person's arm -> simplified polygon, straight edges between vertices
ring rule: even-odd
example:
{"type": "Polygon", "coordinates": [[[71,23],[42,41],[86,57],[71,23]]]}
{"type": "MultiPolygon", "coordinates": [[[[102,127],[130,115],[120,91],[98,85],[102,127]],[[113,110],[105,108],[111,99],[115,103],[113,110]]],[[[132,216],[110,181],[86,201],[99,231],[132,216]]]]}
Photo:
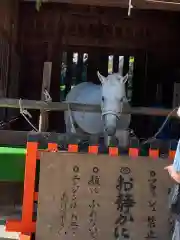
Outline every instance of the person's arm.
{"type": "Polygon", "coordinates": [[[176,151],[175,156],[173,163],[173,165],[172,165],[174,170],[178,173],[180,173],[180,141],[179,139],[176,151]]]}
{"type": "Polygon", "coordinates": [[[180,183],[180,140],[179,140],[176,151],[175,157],[172,165],[170,165],[164,168],[167,170],[168,170],[170,176],[175,182],[180,183]]]}

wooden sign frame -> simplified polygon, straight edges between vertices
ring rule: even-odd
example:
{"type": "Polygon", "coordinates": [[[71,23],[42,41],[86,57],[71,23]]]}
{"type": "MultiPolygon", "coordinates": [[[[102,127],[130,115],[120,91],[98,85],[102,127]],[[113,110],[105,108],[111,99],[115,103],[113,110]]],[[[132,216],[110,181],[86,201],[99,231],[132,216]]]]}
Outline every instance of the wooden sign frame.
{"type": "MultiPolygon", "coordinates": [[[[38,195],[36,183],[36,171],[37,161],[40,160],[40,153],[44,151],[47,152],[58,152],[59,148],[59,139],[56,135],[52,134],[47,139],[48,144],[46,150],[40,150],[39,147],[40,142],[40,138],[39,134],[31,133],[28,137],[26,152],[25,168],[24,187],[23,201],[22,210],[22,219],[20,220],[6,221],[6,231],[13,232],[21,232],[20,240],[30,240],[36,231],[36,222],[33,218],[34,206],[34,202],[38,202],[38,195]]],[[[138,142],[132,139],[130,142],[128,153],[129,158],[133,161],[138,160],[140,153],[138,142]]],[[[159,161],[159,156],[160,154],[159,145],[157,142],[153,142],[150,146],[149,150],[149,156],[144,159],[150,159],[155,163],[159,161]]],[[[68,153],[74,153],[79,154],[80,149],[77,143],[77,139],[73,136],[70,138],[68,137],[67,149],[68,153]]],[[[96,155],[100,153],[98,144],[96,142],[90,141],[88,146],[87,153],[96,155]]],[[[111,156],[112,158],[121,155],[121,151],[117,146],[111,145],[107,150],[107,155],[111,156]]],[[[172,141],[169,146],[168,149],[167,159],[160,159],[164,161],[168,160],[170,165],[175,154],[175,146],[172,141]]]]}
{"type": "Polygon", "coordinates": [[[39,202],[36,232],[36,240],[44,240],[48,239],[57,240],[60,238],[63,240],[70,239],[104,239],[131,239],[135,240],[154,239],[159,239],[168,240],[170,237],[170,232],[171,226],[169,222],[168,195],[168,191],[172,183],[168,174],[164,171],[164,167],[168,164],[166,160],[153,161],[151,158],[143,157],[139,157],[135,160],[125,156],[118,156],[113,158],[107,155],[99,155],[60,153],[42,153],[41,158],[41,167],[39,189],[39,202]]]}

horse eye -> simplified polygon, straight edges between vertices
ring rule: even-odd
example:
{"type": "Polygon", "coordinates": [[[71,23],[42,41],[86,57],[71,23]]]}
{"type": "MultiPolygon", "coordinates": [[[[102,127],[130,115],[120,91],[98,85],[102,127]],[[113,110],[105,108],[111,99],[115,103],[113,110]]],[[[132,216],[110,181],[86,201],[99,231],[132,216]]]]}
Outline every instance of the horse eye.
{"type": "Polygon", "coordinates": [[[104,102],[104,97],[102,97],[102,101],[104,102]]]}

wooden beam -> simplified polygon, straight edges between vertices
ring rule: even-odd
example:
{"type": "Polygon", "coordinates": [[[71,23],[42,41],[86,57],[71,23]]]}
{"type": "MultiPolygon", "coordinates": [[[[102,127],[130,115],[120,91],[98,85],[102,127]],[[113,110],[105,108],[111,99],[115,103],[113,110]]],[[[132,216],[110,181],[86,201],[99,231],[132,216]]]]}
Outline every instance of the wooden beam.
{"type": "MultiPolygon", "coordinates": [[[[21,100],[21,104],[23,108],[28,109],[40,110],[55,111],[63,111],[68,110],[68,103],[64,102],[48,102],[33,100],[21,100]]],[[[69,105],[72,111],[79,111],[96,112],[100,112],[100,106],[98,105],[89,105],[73,103],[69,103],[69,105]]],[[[1,98],[0,99],[0,108],[20,108],[19,101],[19,99],[1,98]]]]}
{"type": "MultiPolygon", "coordinates": [[[[42,110],[53,111],[63,111],[68,110],[68,104],[72,111],[94,112],[100,112],[101,110],[100,105],[81,104],[77,103],[57,102],[48,102],[32,100],[22,100],[21,103],[22,107],[26,109],[42,110]]],[[[166,116],[172,112],[172,109],[151,108],[147,107],[137,107],[129,108],[126,103],[123,106],[122,113],[125,114],[145,115],[158,116],[166,116]]],[[[19,99],[1,98],[0,101],[0,108],[19,108],[19,99]]],[[[176,111],[175,109],[171,115],[171,116],[176,117],[177,117],[176,111]]]]}
{"type": "MultiPolygon", "coordinates": [[[[179,2],[178,0],[172,1],[164,1],[156,0],[157,4],[154,4],[154,2],[156,1],[138,0],[131,1],[135,9],[151,9],[175,11],[180,11],[180,7],[179,2]],[[153,4],[146,4],[152,2],[153,4]]],[[[47,0],[46,2],[64,3],[82,5],[100,6],[103,7],[103,6],[110,7],[115,7],[128,8],[128,1],[126,0],[113,0],[115,1],[107,0],[102,1],[96,0],[54,0],[47,0]]],[[[32,2],[35,0],[21,0],[23,1],[28,2],[32,2]]]]}
{"type": "Polygon", "coordinates": [[[28,131],[20,131],[4,130],[0,130],[0,146],[9,146],[13,147],[22,146],[25,148],[27,142],[27,138],[29,133],[28,131]]]}
{"type": "MultiPolygon", "coordinates": [[[[26,146],[28,137],[30,135],[36,135],[37,138],[40,146],[43,148],[45,147],[46,149],[47,145],[48,139],[52,137],[53,135],[53,138],[58,139],[59,142],[69,142],[69,139],[74,138],[78,139],[85,140],[89,139],[91,136],[87,134],[74,134],[50,132],[40,132],[24,131],[20,131],[4,130],[0,130],[0,146],[9,146],[13,147],[13,146],[17,147],[18,146],[26,146]]],[[[97,140],[98,137],[99,139],[99,135],[95,136],[94,135],[93,139],[97,140]]]]}

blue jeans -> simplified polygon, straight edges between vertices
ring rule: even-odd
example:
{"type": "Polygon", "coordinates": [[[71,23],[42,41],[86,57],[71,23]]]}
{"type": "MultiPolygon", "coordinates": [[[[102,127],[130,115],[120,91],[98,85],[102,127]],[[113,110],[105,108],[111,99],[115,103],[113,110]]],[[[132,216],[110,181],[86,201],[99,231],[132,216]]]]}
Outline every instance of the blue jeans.
{"type": "Polygon", "coordinates": [[[172,239],[173,240],[180,240],[180,221],[176,220],[175,221],[175,225],[173,234],[172,239]]]}

